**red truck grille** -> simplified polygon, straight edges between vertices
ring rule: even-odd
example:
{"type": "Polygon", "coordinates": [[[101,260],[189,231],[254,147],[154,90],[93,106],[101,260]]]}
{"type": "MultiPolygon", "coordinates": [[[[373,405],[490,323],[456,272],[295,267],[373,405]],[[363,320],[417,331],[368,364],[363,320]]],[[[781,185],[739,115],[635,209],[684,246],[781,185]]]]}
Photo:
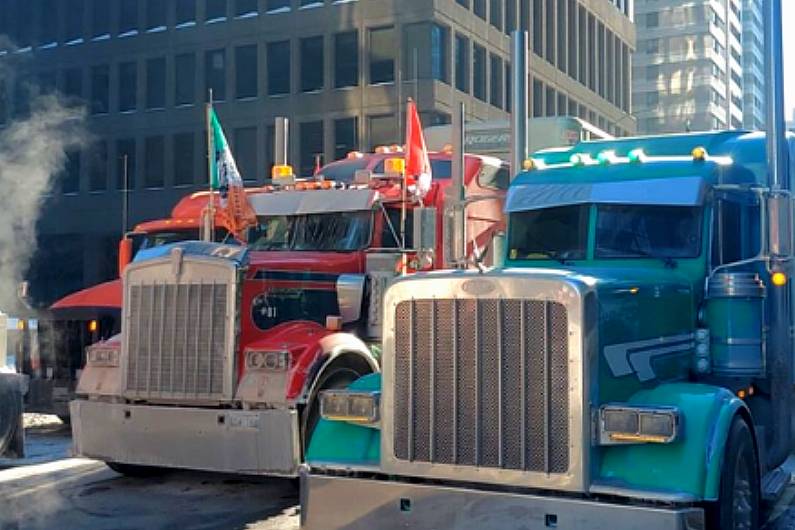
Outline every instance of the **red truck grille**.
{"type": "Polygon", "coordinates": [[[544,473],[566,473],[570,468],[569,441],[569,358],[567,309],[558,302],[504,299],[428,299],[403,301],[397,305],[395,318],[394,419],[393,441],[395,458],[403,461],[497,468],[544,473]]]}

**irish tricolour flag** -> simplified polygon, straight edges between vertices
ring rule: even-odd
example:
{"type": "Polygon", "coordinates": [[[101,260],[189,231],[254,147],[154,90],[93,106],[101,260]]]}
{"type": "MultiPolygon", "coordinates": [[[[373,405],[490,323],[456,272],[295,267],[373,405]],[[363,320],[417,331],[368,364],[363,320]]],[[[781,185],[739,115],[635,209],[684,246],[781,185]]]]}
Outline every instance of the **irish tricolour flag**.
{"type": "Polygon", "coordinates": [[[243,237],[246,228],[256,223],[256,215],[247,198],[242,179],[217,115],[212,106],[208,106],[208,122],[210,141],[210,181],[211,189],[219,191],[221,199],[221,207],[225,214],[227,226],[232,233],[239,238],[243,237]]]}

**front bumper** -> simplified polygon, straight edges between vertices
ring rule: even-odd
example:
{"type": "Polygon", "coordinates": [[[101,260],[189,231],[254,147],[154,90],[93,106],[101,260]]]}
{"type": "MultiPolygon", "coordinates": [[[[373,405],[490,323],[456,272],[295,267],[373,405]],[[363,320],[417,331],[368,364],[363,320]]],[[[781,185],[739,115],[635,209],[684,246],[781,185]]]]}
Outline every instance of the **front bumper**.
{"type": "Polygon", "coordinates": [[[295,410],[270,410],[248,411],[118,404],[80,399],[70,403],[74,450],[77,454],[105,461],[137,465],[204,470],[217,472],[287,476],[297,476],[300,454],[298,415],[295,410]]]}
{"type": "Polygon", "coordinates": [[[694,530],[704,528],[703,510],[691,507],[665,508],[617,504],[559,497],[482,491],[466,488],[412,484],[382,480],[339,478],[311,474],[301,470],[301,506],[302,528],[306,530],[366,530],[376,528],[383,530],[427,529],[442,530],[477,530],[489,528],[520,528],[528,530],[555,528],[562,530],[586,529],[593,530],[694,530]]]}

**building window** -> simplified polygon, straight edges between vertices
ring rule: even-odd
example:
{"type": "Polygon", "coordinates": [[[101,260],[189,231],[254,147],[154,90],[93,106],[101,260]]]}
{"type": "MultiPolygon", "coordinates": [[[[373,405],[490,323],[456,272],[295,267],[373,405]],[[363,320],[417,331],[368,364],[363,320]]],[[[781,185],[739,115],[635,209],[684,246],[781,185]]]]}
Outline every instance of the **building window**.
{"type": "Polygon", "coordinates": [[[206,0],[206,11],[205,22],[208,23],[219,22],[225,20],[227,16],[227,0],[206,0]]]}
{"type": "Polygon", "coordinates": [[[205,91],[209,96],[211,90],[212,92],[212,101],[224,101],[226,98],[226,58],[224,49],[218,49],[205,52],[205,91]]]}
{"type": "MultiPolygon", "coordinates": [[[[58,0],[41,0],[40,9],[40,13],[46,13],[48,16],[39,16],[38,20],[36,40],[39,46],[49,46],[57,43],[58,37],[59,5],[58,0]]],[[[0,23],[0,34],[6,34],[8,31],[7,25],[8,16],[3,11],[4,7],[0,7],[0,18],[4,18],[0,23]]],[[[1,50],[4,44],[0,44],[1,50]]]]}
{"type": "Polygon", "coordinates": [[[334,121],[334,159],[339,160],[345,158],[347,154],[358,149],[358,120],[356,117],[338,119],[334,121]]]}
{"type": "Polygon", "coordinates": [[[108,65],[92,66],[91,73],[92,82],[91,87],[91,114],[104,114],[109,112],[109,69],[108,65]]]}
{"type": "Polygon", "coordinates": [[[544,115],[543,112],[544,107],[543,102],[544,94],[544,90],[542,82],[537,79],[533,79],[533,84],[532,96],[533,102],[533,117],[541,117],[544,115]]]}
{"type": "Polygon", "coordinates": [[[90,150],[89,175],[89,191],[103,191],[107,189],[107,177],[108,155],[107,141],[99,141],[94,144],[90,150]]]}
{"type": "Polygon", "coordinates": [[[504,101],[505,105],[504,108],[509,114],[512,110],[512,103],[511,82],[512,84],[511,75],[510,61],[505,61],[504,101]]]}
{"type": "Polygon", "coordinates": [[[119,112],[135,111],[137,107],[137,64],[134,62],[125,62],[119,64],[118,70],[119,74],[119,112]]]}
{"type": "Polygon", "coordinates": [[[147,0],[146,7],[146,29],[151,32],[162,31],[166,29],[167,21],[167,2],[160,0],[147,0]]]}
{"type": "Polygon", "coordinates": [[[504,0],[490,0],[490,23],[496,28],[502,31],[503,27],[502,10],[502,4],[504,0]]]}
{"type": "Polygon", "coordinates": [[[487,7],[486,0],[473,0],[473,10],[476,15],[486,21],[487,15],[487,7]]]}
{"type": "Polygon", "coordinates": [[[519,15],[519,29],[523,31],[529,31],[530,27],[531,7],[531,0],[519,0],[520,4],[519,15]]]}
{"type": "MultiPolygon", "coordinates": [[[[557,44],[557,60],[558,69],[564,72],[566,72],[568,68],[567,63],[568,57],[567,48],[568,46],[566,30],[566,26],[568,15],[566,11],[567,7],[567,0],[557,0],[557,24],[556,28],[557,44]]],[[[572,36],[568,36],[568,38],[572,38],[572,36]]]]}
{"type": "Polygon", "coordinates": [[[369,84],[393,83],[395,78],[395,47],[396,37],[394,27],[387,27],[383,28],[369,29],[369,84]]]}
{"type": "Polygon", "coordinates": [[[266,0],[266,13],[271,14],[284,13],[290,11],[290,4],[291,0],[266,0]]]}
{"type": "Polygon", "coordinates": [[[299,128],[300,156],[299,165],[299,176],[307,176],[314,175],[317,157],[320,157],[320,164],[323,165],[322,157],[324,153],[323,136],[323,122],[320,121],[300,123],[299,128]]]}
{"type": "Polygon", "coordinates": [[[25,118],[29,116],[30,112],[30,103],[32,86],[28,75],[18,75],[14,84],[14,116],[18,118],[25,118]]]}
{"type": "Polygon", "coordinates": [[[68,105],[73,106],[79,105],[83,98],[83,92],[82,88],[83,84],[83,71],[79,68],[71,68],[64,71],[64,79],[63,92],[66,97],[68,105]]]}
{"type": "Polygon", "coordinates": [[[557,115],[564,116],[568,114],[569,112],[567,107],[568,99],[564,94],[558,92],[557,99],[557,115]]]}
{"type": "Polygon", "coordinates": [[[578,6],[578,32],[577,39],[578,43],[577,47],[578,53],[578,57],[577,61],[578,65],[578,81],[585,86],[587,83],[587,66],[588,62],[587,55],[587,44],[588,40],[587,29],[587,17],[585,9],[582,6],[578,6]]]}
{"type": "Polygon", "coordinates": [[[65,194],[75,194],[79,192],[80,184],[81,153],[77,150],[73,150],[66,153],[66,160],[61,180],[61,191],[65,194]]]}
{"type": "Polygon", "coordinates": [[[457,33],[455,39],[455,84],[457,89],[468,94],[470,90],[470,76],[469,72],[470,64],[470,46],[469,39],[457,33]]]}
{"type": "Polygon", "coordinates": [[[544,57],[544,29],[543,8],[542,6],[543,0],[533,0],[532,14],[533,22],[533,52],[540,57],[544,57]]]}
{"type": "Polygon", "coordinates": [[[175,134],[173,139],[174,184],[177,186],[192,184],[195,179],[194,166],[195,157],[194,138],[194,134],[190,132],[175,134]]]}
{"type": "Polygon", "coordinates": [[[432,78],[449,84],[450,80],[449,75],[449,30],[443,26],[433,24],[431,27],[431,70],[432,78]]]}
{"type": "Polygon", "coordinates": [[[486,49],[477,44],[474,44],[473,51],[473,95],[478,99],[485,101],[487,96],[486,92],[487,78],[487,70],[486,49]]]}
{"type": "MultiPolygon", "coordinates": [[[[91,30],[91,37],[95,39],[102,37],[109,36],[110,30],[110,7],[111,3],[106,0],[93,0],[92,7],[91,30]]],[[[42,18],[50,18],[48,16],[42,18]]]]}
{"type": "Polygon", "coordinates": [[[119,21],[119,36],[131,35],[137,33],[138,29],[138,0],[120,0],[119,21]]]}
{"type": "MultiPolygon", "coordinates": [[[[83,37],[83,25],[85,4],[84,0],[71,0],[65,14],[65,28],[64,39],[67,44],[81,42],[83,37]]],[[[25,1],[23,3],[27,4],[29,2],[25,1]]]]}
{"type": "Polygon", "coordinates": [[[490,60],[490,102],[493,106],[501,108],[503,104],[502,100],[503,96],[503,60],[498,56],[491,53],[490,60]]]}
{"type": "Polygon", "coordinates": [[[147,60],[146,67],[146,109],[160,109],[165,108],[165,92],[166,82],[165,78],[166,66],[165,58],[156,58],[147,60]]]}
{"type": "Polygon", "coordinates": [[[258,57],[257,44],[241,46],[235,48],[235,67],[236,89],[236,97],[239,99],[250,98],[254,98],[258,96],[258,57]]]}
{"type": "Polygon", "coordinates": [[[550,87],[546,87],[546,116],[556,116],[556,93],[554,89],[550,87]]]}
{"type": "Polygon", "coordinates": [[[175,105],[190,105],[194,104],[196,99],[195,92],[196,64],[195,53],[178,54],[175,58],[175,105]]]}
{"type": "Polygon", "coordinates": [[[0,125],[6,124],[8,120],[8,98],[6,81],[4,79],[0,79],[0,125]]]}
{"type": "Polygon", "coordinates": [[[659,26],[659,12],[651,12],[646,14],[646,28],[655,28],[659,26]]]}
{"type": "Polygon", "coordinates": [[[544,56],[547,62],[554,65],[556,60],[555,37],[555,0],[545,0],[545,29],[545,52],[544,56]]]}
{"type": "Polygon", "coordinates": [[[258,0],[235,0],[235,16],[239,18],[246,18],[258,15],[258,0]]]}
{"type": "Polygon", "coordinates": [[[160,188],[164,187],[164,165],[165,161],[164,136],[154,136],[145,138],[145,170],[144,183],[146,188],[160,188]]]}
{"type": "Polygon", "coordinates": [[[126,190],[135,189],[136,177],[136,143],[135,139],[130,138],[126,139],[119,139],[116,143],[116,187],[120,190],[126,190]]]}
{"type": "Polygon", "coordinates": [[[341,88],[359,85],[359,56],[358,33],[354,30],[353,32],[339,33],[334,36],[334,56],[335,88],[341,88]]]}
{"type": "Polygon", "coordinates": [[[285,95],[290,93],[291,89],[291,72],[290,41],[280,41],[278,42],[272,42],[267,44],[267,63],[268,85],[268,95],[285,95]]]}
{"type": "Polygon", "coordinates": [[[49,71],[39,73],[37,82],[38,90],[38,94],[45,96],[52,95],[56,90],[56,79],[55,72],[49,71]]]}
{"type": "Polygon", "coordinates": [[[247,127],[245,128],[237,128],[234,132],[234,155],[242,180],[255,183],[258,179],[257,142],[257,127],[247,127]]]}
{"type": "Polygon", "coordinates": [[[324,85],[324,67],[323,36],[304,38],[300,40],[300,56],[301,90],[307,92],[321,90],[324,85]]]}
{"type": "Polygon", "coordinates": [[[264,130],[264,163],[263,165],[266,182],[270,182],[275,158],[275,125],[267,125],[264,130]]]}
{"type": "Polygon", "coordinates": [[[385,145],[392,145],[398,143],[398,128],[394,115],[386,114],[388,115],[376,115],[368,117],[368,125],[370,142],[369,143],[369,151],[374,151],[375,147],[385,145]]]}
{"type": "Polygon", "coordinates": [[[176,0],[176,5],[175,22],[177,28],[191,26],[195,25],[196,17],[196,0],[176,0]]]}
{"type": "Polygon", "coordinates": [[[573,79],[577,79],[577,62],[578,44],[580,37],[577,33],[577,23],[578,5],[576,0],[568,0],[567,24],[568,30],[568,37],[565,45],[568,49],[567,74],[573,79]]]}

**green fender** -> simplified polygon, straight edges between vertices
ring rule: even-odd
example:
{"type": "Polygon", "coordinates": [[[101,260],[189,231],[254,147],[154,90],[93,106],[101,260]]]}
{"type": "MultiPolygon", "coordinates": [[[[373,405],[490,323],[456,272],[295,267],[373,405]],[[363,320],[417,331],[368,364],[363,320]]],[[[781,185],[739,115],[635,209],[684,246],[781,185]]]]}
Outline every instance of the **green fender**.
{"type": "MultiPolygon", "coordinates": [[[[345,422],[325,420],[321,418],[314,430],[306,455],[306,462],[312,466],[338,468],[369,468],[378,467],[380,463],[380,430],[374,427],[357,425],[345,422]]],[[[374,373],[362,377],[351,384],[347,389],[358,391],[381,391],[381,373],[374,373]]]]}
{"type": "Polygon", "coordinates": [[[718,500],[723,454],[732,420],[742,409],[748,410],[745,403],[725,388],[695,383],[672,383],[637,392],[628,402],[635,405],[661,406],[677,406],[682,414],[682,434],[676,442],[669,444],[643,444],[602,447],[598,468],[599,481],[627,488],[687,494],[702,500],[718,500]]]}

